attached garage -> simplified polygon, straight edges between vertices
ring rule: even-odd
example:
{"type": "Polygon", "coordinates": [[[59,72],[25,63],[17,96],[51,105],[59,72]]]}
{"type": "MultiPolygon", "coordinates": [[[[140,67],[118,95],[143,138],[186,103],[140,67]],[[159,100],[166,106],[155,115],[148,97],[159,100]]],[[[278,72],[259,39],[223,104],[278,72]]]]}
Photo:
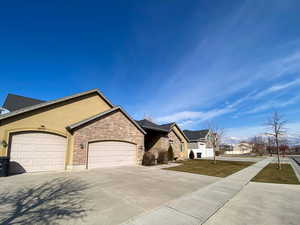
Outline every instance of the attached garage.
{"type": "Polygon", "coordinates": [[[89,144],[88,151],[88,169],[105,167],[126,166],[131,166],[136,164],[136,145],[131,143],[119,141],[102,141],[98,142],[94,142],[89,144]]]}
{"type": "Polygon", "coordinates": [[[65,169],[65,155],[67,147],[67,139],[64,137],[55,134],[42,132],[23,132],[11,135],[10,155],[11,163],[11,167],[10,169],[11,173],[30,172],[46,171],[63,170],[65,169]]]}
{"type": "Polygon", "coordinates": [[[10,168],[11,173],[65,170],[120,166],[135,165],[141,163],[144,152],[144,137],[146,133],[121,107],[116,107],[108,100],[97,89],[88,91],[51,101],[44,101],[15,95],[7,98],[4,104],[10,108],[11,112],[0,115],[0,156],[9,156],[11,161],[10,168]]]}

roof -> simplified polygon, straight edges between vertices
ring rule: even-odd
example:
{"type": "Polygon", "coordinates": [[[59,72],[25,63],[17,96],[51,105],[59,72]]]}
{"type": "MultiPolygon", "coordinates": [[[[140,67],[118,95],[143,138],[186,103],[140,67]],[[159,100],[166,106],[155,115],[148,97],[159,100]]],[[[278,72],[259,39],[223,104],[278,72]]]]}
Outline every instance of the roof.
{"type": "Polygon", "coordinates": [[[189,141],[198,141],[202,139],[205,139],[206,135],[209,133],[209,129],[205,129],[203,130],[183,130],[183,133],[188,137],[189,141]]]}
{"type": "Polygon", "coordinates": [[[169,131],[170,130],[166,129],[160,125],[157,124],[152,122],[153,121],[146,120],[148,119],[145,119],[141,120],[138,121],[137,119],[136,121],[141,127],[145,129],[158,131],[168,133],[169,131]]]}
{"type": "Polygon", "coordinates": [[[30,106],[36,105],[41,103],[46,102],[41,100],[26,97],[18,95],[12,94],[8,94],[2,107],[10,111],[13,111],[30,106]]]}
{"type": "Polygon", "coordinates": [[[146,133],[140,125],[134,120],[119,106],[116,107],[112,107],[114,108],[105,111],[96,115],[83,120],[68,126],[66,129],[71,131],[83,125],[96,119],[98,119],[113,112],[118,111],[118,110],[122,112],[143,134],[147,134],[146,133]]]}
{"type": "Polygon", "coordinates": [[[160,127],[169,131],[170,131],[175,124],[173,121],[172,123],[171,123],[160,125],[160,127]]]}
{"type": "Polygon", "coordinates": [[[157,124],[153,122],[146,119],[141,120],[137,121],[136,121],[141,127],[147,130],[152,130],[167,133],[169,133],[175,125],[177,127],[179,131],[187,141],[189,141],[188,137],[184,134],[178,125],[174,122],[166,124],[160,125],[157,124]]]}
{"type": "Polygon", "coordinates": [[[114,107],[112,103],[97,89],[94,89],[87,91],[77,94],[61,98],[51,101],[44,102],[34,105],[25,107],[6,114],[0,115],[0,121],[14,116],[20,115],[20,114],[35,110],[42,108],[59,103],[69,100],[86,95],[94,93],[98,94],[101,97],[106,101],[106,103],[112,107],[114,107]]]}

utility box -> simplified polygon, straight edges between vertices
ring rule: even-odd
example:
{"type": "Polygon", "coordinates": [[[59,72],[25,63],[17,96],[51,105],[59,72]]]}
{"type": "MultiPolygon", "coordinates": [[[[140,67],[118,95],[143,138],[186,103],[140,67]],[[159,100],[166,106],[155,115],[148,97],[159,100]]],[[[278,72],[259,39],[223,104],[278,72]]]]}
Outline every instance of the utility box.
{"type": "Polygon", "coordinates": [[[9,157],[0,157],[0,177],[5,177],[9,175],[9,164],[10,160],[9,157]]]}

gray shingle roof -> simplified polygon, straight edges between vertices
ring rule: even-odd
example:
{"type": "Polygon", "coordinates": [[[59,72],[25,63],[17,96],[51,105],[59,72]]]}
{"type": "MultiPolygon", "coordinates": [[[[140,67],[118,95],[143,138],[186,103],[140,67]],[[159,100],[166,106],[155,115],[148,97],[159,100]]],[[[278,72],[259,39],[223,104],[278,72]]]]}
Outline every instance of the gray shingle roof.
{"type": "Polygon", "coordinates": [[[170,130],[166,129],[160,125],[157,124],[152,122],[153,121],[146,120],[148,119],[145,119],[141,120],[136,120],[136,121],[141,127],[145,129],[158,131],[168,133],[169,131],[170,130]]]}
{"type": "Polygon", "coordinates": [[[45,102],[45,101],[40,100],[26,97],[18,95],[12,94],[8,94],[2,107],[12,112],[26,107],[36,105],[45,102]]]}
{"type": "Polygon", "coordinates": [[[183,130],[184,134],[186,135],[190,142],[191,141],[198,141],[205,138],[208,133],[209,133],[209,129],[205,129],[203,130],[183,130]]]}

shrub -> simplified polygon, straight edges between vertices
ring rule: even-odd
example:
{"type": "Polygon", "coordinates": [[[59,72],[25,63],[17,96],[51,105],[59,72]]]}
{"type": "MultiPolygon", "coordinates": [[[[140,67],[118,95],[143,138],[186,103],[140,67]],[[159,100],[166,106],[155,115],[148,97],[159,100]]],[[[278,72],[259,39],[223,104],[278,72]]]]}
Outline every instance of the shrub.
{"type": "Polygon", "coordinates": [[[194,152],[192,151],[190,151],[189,156],[190,159],[194,159],[195,157],[194,152]]]}
{"type": "Polygon", "coordinates": [[[160,151],[158,154],[158,156],[157,163],[160,164],[168,164],[168,152],[166,151],[160,151]]]}
{"type": "Polygon", "coordinates": [[[143,156],[142,165],[148,166],[155,165],[155,157],[153,153],[149,152],[145,152],[143,156]]]}

